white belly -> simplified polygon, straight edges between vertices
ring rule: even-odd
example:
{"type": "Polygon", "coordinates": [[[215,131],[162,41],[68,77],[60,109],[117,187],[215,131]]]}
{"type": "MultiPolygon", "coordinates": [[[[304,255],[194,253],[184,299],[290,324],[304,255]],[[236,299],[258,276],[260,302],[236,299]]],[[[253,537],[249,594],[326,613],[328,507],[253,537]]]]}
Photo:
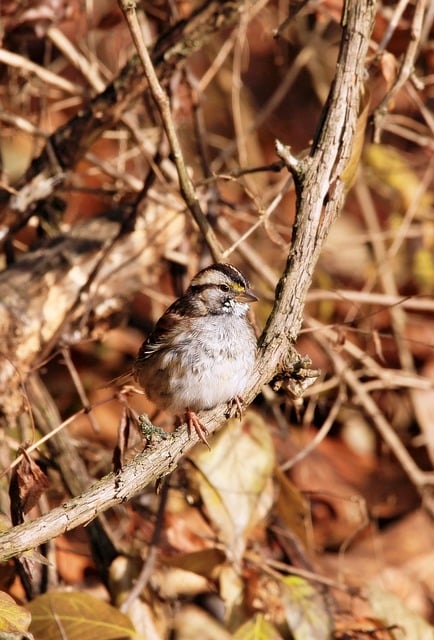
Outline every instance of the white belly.
{"type": "Polygon", "coordinates": [[[195,318],[195,327],[187,342],[179,340],[175,348],[167,352],[160,358],[152,357],[145,375],[140,380],[149,398],[162,408],[166,408],[175,413],[182,413],[187,407],[194,411],[212,408],[221,403],[227,402],[238,396],[242,396],[253,368],[256,350],[256,340],[247,341],[245,320],[241,318],[219,316],[215,319],[205,318],[195,318]]]}

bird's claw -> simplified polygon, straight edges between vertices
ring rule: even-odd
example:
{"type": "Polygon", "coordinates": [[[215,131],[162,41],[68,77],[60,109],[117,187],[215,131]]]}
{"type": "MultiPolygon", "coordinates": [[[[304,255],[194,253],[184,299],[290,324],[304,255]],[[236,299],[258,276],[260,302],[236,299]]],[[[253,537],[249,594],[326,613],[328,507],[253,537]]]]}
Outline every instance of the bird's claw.
{"type": "Polygon", "coordinates": [[[243,411],[244,401],[241,396],[236,396],[231,399],[228,403],[227,417],[231,417],[232,413],[236,417],[238,416],[241,421],[243,411]]]}
{"type": "Polygon", "coordinates": [[[206,437],[208,431],[204,424],[200,420],[195,412],[189,409],[187,409],[185,414],[188,427],[190,434],[194,428],[200,440],[210,449],[211,449],[206,437]]]}

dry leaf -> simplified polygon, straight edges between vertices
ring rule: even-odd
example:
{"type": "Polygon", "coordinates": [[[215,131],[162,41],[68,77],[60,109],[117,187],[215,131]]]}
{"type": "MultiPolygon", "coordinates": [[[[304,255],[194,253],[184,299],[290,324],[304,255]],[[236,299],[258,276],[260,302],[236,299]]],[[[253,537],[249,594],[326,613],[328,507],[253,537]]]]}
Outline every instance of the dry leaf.
{"type": "Polygon", "coordinates": [[[3,592],[0,592],[0,637],[10,639],[17,638],[17,640],[22,637],[31,638],[31,634],[27,633],[31,618],[30,612],[23,607],[17,605],[13,599],[7,594],[3,592]]]}
{"type": "Polygon", "coordinates": [[[307,547],[307,523],[310,518],[310,511],[309,506],[306,500],[298,489],[280,469],[276,467],[275,474],[280,490],[277,501],[277,510],[284,526],[307,547]]]}
{"type": "Polygon", "coordinates": [[[329,640],[332,632],[332,619],[326,607],[324,599],[317,587],[312,586],[307,580],[296,576],[290,576],[281,580],[285,587],[283,595],[285,614],[294,640],[329,640]]]}
{"type": "Polygon", "coordinates": [[[23,515],[31,510],[37,503],[41,495],[49,487],[49,480],[47,476],[25,451],[23,451],[23,458],[12,474],[10,488],[11,508],[12,520],[14,524],[21,522],[23,515]]]}
{"type": "Polygon", "coordinates": [[[274,446],[267,426],[261,418],[252,412],[248,412],[241,423],[236,419],[230,420],[214,441],[211,452],[197,449],[194,455],[194,460],[200,472],[196,478],[201,496],[206,506],[210,519],[218,529],[220,539],[228,548],[231,558],[236,562],[240,562],[246,545],[249,532],[266,515],[272,504],[274,496],[272,477],[275,461],[274,446]]]}
{"type": "Polygon", "coordinates": [[[85,593],[84,592],[51,592],[35,598],[28,606],[32,616],[30,629],[36,638],[54,640],[95,640],[117,640],[121,638],[139,638],[129,618],[112,606],[85,593]]]}

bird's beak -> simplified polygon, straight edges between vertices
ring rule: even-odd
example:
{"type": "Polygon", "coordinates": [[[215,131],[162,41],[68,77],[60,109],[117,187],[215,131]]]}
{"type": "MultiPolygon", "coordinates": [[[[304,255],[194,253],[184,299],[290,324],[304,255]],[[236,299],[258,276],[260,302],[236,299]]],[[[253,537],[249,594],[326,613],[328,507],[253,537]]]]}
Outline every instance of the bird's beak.
{"type": "Polygon", "coordinates": [[[258,298],[252,291],[247,289],[247,290],[241,292],[237,294],[235,299],[239,302],[245,302],[250,303],[254,302],[258,300],[258,298]]]}

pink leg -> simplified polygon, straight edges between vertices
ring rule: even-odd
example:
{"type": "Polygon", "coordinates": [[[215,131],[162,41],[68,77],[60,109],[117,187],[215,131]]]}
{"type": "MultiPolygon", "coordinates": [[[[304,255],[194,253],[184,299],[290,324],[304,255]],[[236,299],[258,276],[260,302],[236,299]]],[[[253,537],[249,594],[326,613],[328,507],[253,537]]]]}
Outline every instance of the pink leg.
{"type": "Polygon", "coordinates": [[[237,414],[241,421],[241,419],[243,411],[243,407],[244,403],[243,398],[240,396],[235,396],[235,397],[231,399],[228,403],[229,411],[230,415],[232,412],[232,410],[235,406],[235,416],[237,416],[237,414]]]}
{"type": "Polygon", "coordinates": [[[206,428],[203,424],[199,419],[195,412],[187,408],[185,413],[186,419],[190,433],[193,428],[196,432],[200,440],[210,449],[209,443],[206,438],[208,432],[206,428]]]}

